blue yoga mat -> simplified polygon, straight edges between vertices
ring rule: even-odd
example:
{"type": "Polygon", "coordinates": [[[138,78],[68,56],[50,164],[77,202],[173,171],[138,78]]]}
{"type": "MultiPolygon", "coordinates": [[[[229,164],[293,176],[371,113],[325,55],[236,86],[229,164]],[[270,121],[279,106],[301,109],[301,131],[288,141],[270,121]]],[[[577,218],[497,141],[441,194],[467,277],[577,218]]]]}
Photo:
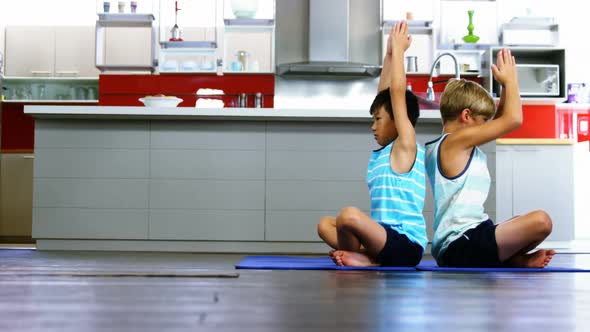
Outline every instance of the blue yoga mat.
{"type": "Polygon", "coordinates": [[[353,270],[376,271],[416,271],[416,269],[412,267],[341,267],[336,265],[328,256],[320,257],[277,256],[247,256],[234,267],[238,269],[259,269],[282,270],[353,270]]]}
{"type": "Polygon", "coordinates": [[[556,267],[548,266],[544,268],[515,268],[507,267],[489,268],[445,267],[439,267],[435,261],[430,259],[422,260],[420,264],[415,268],[419,271],[449,272],[463,273],[466,272],[478,272],[476,273],[485,272],[514,272],[512,273],[521,272],[590,272],[590,269],[579,268],[563,267],[556,267]]]}

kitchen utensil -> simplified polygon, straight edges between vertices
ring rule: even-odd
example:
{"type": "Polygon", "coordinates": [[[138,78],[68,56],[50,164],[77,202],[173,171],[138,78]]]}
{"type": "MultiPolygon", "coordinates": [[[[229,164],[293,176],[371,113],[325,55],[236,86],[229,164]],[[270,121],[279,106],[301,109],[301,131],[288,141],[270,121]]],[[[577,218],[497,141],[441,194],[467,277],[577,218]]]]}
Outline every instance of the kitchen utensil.
{"type": "Polygon", "coordinates": [[[231,3],[232,11],[236,18],[243,18],[250,19],[255,17],[258,7],[258,0],[232,0],[231,3]]]}
{"type": "Polygon", "coordinates": [[[181,10],[178,6],[178,1],[175,1],[175,23],[172,29],[171,30],[171,37],[168,41],[183,41],[182,36],[182,31],[178,25],[177,23],[178,11],[181,10]]]}
{"type": "Polygon", "coordinates": [[[124,1],[119,1],[118,4],[118,12],[120,13],[124,13],[126,4],[124,1]]]}
{"type": "Polygon", "coordinates": [[[247,95],[245,93],[241,93],[239,96],[239,107],[244,108],[248,107],[247,106],[247,95]]]}
{"type": "Polygon", "coordinates": [[[467,25],[468,35],[464,36],[463,39],[466,43],[476,43],[480,38],[480,37],[473,34],[474,27],[473,22],[473,18],[474,10],[468,10],[469,22],[468,27],[467,25]]]}
{"type": "Polygon", "coordinates": [[[230,63],[230,70],[233,71],[242,71],[242,63],[237,61],[234,61],[230,63]]]}
{"type": "Polygon", "coordinates": [[[414,73],[418,71],[418,64],[417,60],[418,60],[417,56],[406,56],[406,72],[409,73],[414,73]]]}
{"type": "Polygon", "coordinates": [[[259,72],[260,70],[260,65],[258,61],[254,60],[255,61],[250,62],[248,70],[252,72],[259,72]]]}
{"type": "Polygon", "coordinates": [[[250,54],[246,51],[242,50],[238,50],[236,53],[237,60],[241,63],[242,67],[241,71],[242,70],[244,71],[248,70],[248,66],[249,56],[250,54]]]}
{"type": "Polygon", "coordinates": [[[213,61],[202,61],[200,64],[200,69],[204,71],[211,71],[215,69],[215,65],[213,61]]]}
{"type": "Polygon", "coordinates": [[[88,87],[87,90],[88,99],[91,100],[96,100],[97,98],[96,94],[96,89],[91,87],[88,87]]]}
{"type": "Polygon", "coordinates": [[[177,107],[179,103],[183,101],[184,100],[173,96],[167,96],[161,97],[151,96],[147,96],[143,98],[138,99],[147,107],[177,107]]]}

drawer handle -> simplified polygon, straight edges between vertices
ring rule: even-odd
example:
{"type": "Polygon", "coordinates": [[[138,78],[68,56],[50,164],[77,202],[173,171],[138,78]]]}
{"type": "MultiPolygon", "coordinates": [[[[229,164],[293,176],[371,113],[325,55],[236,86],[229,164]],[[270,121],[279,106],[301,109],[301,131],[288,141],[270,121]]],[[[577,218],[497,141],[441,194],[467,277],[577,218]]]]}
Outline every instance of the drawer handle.
{"type": "Polygon", "coordinates": [[[51,71],[34,70],[31,70],[31,74],[34,76],[39,76],[43,75],[46,76],[50,76],[51,72],[51,71]]]}
{"type": "Polygon", "coordinates": [[[78,76],[79,72],[77,71],[56,71],[56,76],[78,76]]]}
{"type": "Polygon", "coordinates": [[[34,155],[23,155],[23,159],[34,159],[34,155]]]}

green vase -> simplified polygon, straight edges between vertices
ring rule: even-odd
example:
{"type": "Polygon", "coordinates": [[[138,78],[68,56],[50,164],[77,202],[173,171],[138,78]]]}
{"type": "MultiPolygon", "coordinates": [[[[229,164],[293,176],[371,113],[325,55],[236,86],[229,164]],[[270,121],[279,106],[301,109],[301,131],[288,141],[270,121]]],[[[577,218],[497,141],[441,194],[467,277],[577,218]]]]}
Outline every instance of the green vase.
{"type": "Polygon", "coordinates": [[[474,27],[473,22],[473,18],[474,10],[468,10],[469,22],[468,27],[467,25],[468,35],[464,36],[463,39],[466,43],[476,43],[480,38],[480,37],[473,34],[474,27]]]}

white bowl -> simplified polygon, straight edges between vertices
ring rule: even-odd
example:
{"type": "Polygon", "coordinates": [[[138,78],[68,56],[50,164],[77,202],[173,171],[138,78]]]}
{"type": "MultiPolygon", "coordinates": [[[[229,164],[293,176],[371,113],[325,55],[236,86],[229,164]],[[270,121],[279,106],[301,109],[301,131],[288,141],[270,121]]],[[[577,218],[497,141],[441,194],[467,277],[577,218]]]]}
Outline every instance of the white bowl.
{"type": "Polygon", "coordinates": [[[258,9],[258,0],[232,0],[231,3],[232,11],[236,18],[245,18],[249,19],[254,18],[258,9]]]}
{"type": "Polygon", "coordinates": [[[177,107],[179,103],[183,101],[184,100],[173,96],[158,97],[148,96],[149,97],[140,98],[139,101],[140,101],[147,107],[177,107]]]}

